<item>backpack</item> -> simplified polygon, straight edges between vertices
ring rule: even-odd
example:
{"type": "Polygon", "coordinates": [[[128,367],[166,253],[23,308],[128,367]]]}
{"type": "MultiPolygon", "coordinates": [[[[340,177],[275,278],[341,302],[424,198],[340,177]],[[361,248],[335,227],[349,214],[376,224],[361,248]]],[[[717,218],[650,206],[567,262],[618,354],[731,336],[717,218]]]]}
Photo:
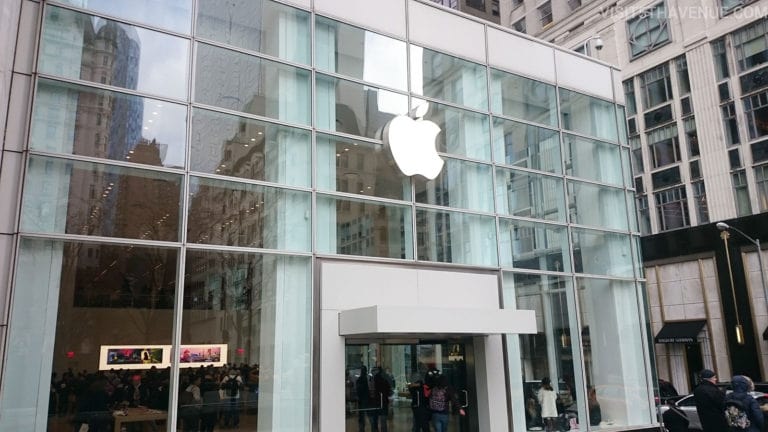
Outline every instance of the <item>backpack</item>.
{"type": "Polygon", "coordinates": [[[740,401],[736,400],[726,400],[725,416],[727,425],[733,430],[746,430],[751,424],[744,407],[740,401]]]}
{"type": "Polygon", "coordinates": [[[429,408],[434,411],[439,412],[443,412],[447,411],[447,406],[448,402],[447,397],[447,388],[434,388],[431,392],[429,400],[429,408]]]}
{"type": "Polygon", "coordinates": [[[238,381],[237,376],[233,377],[229,377],[226,383],[225,388],[227,396],[232,397],[237,397],[240,386],[240,384],[238,381]]]}

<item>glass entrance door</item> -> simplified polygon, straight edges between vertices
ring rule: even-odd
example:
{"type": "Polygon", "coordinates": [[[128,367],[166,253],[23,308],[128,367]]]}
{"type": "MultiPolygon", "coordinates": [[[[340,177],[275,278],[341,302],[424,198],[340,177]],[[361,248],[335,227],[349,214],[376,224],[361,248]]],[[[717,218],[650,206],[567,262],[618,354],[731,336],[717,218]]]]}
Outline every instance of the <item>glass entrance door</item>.
{"type": "Polygon", "coordinates": [[[346,432],[412,432],[415,424],[421,424],[421,431],[435,431],[435,421],[447,422],[446,431],[454,432],[477,431],[474,367],[471,339],[431,341],[417,340],[396,343],[382,340],[366,341],[347,341],[345,352],[346,367],[345,390],[346,432]],[[444,407],[445,415],[440,413],[440,407],[444,407]]]}

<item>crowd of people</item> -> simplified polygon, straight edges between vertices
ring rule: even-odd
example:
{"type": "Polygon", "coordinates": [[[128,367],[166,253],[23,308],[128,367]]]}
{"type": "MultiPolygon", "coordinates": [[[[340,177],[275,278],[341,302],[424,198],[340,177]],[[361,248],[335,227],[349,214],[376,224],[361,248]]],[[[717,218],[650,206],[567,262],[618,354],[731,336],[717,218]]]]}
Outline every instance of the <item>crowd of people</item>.
{"type": "MultiPolygon", "coordinates": [[[[731,378],[730,391],[724,391],[718,384],[718,379],[715,372],[705,368],[699,374],[700,381],[693,393],[697,413],[703,432],[739,431],[750,432],[762,432],[765,425],[764,415],[757,401],[751,393],[755,388],[753,381],[746,375],[736,375],[731,378]]],[[[677,407],[674,399],[667,399],[667,409],[661,416],[666,429],[670,432],[687,432],[690,420],[685,412],[677,407]]]]}
{"type": "MultiPolygon", "coordinates": [[[[86,424],[88,432],[105,432],[113,430],[113,412],[131,407],[144,407],[151,410],[168,411],[170,397],[170,368],[160,369],[153,367],[147,370],[136,370],[118,369],[94,372],[68,370],[59,376],[56,372],[52,374],[49,401],[49,417],[66,419],[72,423],[73,431],[78,432],[86,424]]],[[[186,431],[213,431],[217,425],[226,428],[240,426],[240,412],[246,408],[256,408],[259,384],[259,365],[235,364],[222,367],[205,366],[182,369],[179,377],[178,424],[186,431]]],[[[133,427],[142,426],[128,424],[133,427]]]]}

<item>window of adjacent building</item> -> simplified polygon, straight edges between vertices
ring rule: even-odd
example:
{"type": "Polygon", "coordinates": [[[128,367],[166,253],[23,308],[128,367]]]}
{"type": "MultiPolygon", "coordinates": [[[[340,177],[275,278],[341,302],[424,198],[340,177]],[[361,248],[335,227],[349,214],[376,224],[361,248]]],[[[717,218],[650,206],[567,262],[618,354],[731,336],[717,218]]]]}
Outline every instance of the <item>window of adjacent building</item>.
{"type": "Polygon", "coordinates": [[[703,180],[691,183],[693,194],[693,200],[699,224],[708,223],[709,221],[708,208],[705,185],[703,180]]]}
{"type": "Polygon", "coordinates": [[[679,142],[677,134],[677,125],[673,124],[666,127],[657,129],[647,134],[647,140],[651,155],[651,161],[654,168],[662,167],[680,161],[680,155],[679,142]]]}
{"type": "Polygon", "coordinates": [[[524,3],[523,0],[512,0],[512,8],[515,8],[522,5],[524,3]]]}
{"type": "Polygon", "coordinates": [[[755,168],[756,188],[757,188],[758,204],[761,212],[768,210],[768,165],[763,165],[755,168]]]}
{"type": "Polygon", "coordinates": [[[737,119],[735,109],[735,104],[733,102],[721,105],[721,111],[723,119],[725,132],[726,144],[729,146],[734,145],[738,145],[740,142],[737,119]]]}
{"type": "Polygon", "coordinates": [[[715,41],[711,44],[717,80],[720,81],[730,76],[727,52],[724,37],[715,41]]]}
{"type": "Polygon", "coordinates": [[[744,169],[733,172],[731,175],[735,198],[737,214],[739,217],[749,215],[752,213],[746,176],[746,173],[744,169]]]}
{"type": "Polygon", "coordinates": [[[492,0],[492,15],[498,17],[500,14],[500,9],[499,0],[492,0]]]}
{"type": "Polygon", "coordinates": [[[740,7],[754,2],[756,0],[721,0],[721,10],[723,15],[729,14],[740,7]]]}
{"type": "Polygon", "coordinates": [[[524,17],[512,24],[512,29],[519,32],[524,33],[526,33],[526,24],[525,17],[524,17]]]}
{"type": "Polygon", "coordinates": [[[538,9],[539,17],[542,27],[546,27],[553,22],[551,3],[548,0],[545,4],[541,5],[538,9]]]}
{"type": "Polygon", "coordinates": [[[650,213],[648,203],[648,199],[647,195],[639,195],[636,199],[639,226],[641,234],[646,235],[651,233],[651,228],[650,213]]]}
{"type": "Polygon", "coordinates": [[[683,120],[686,137],[686,142],[687,144],[689,157],[696,157],[700,155],[696,125],[695,121],[695,117],[690,117],[683,120]]]}
{"type": "Polygon", "coordinates": [[[761,19],[753,24],[737,31],[733,33],[733,46],[736,57],[736,61],[739,71],[742,72],[764,63],[768,62],[768,22],[761,19]]]}
{"type": "Polygon", "coordinates": [[[628,37],[631,58],[636,58],[665,44],[670,40],[668,21],[666,14],[666,7],[664,3],[660,3],[637,16],[631,19],[627,23],[628,37]]]}
{"type": "Polygon", "coordinates": [[[689,94],[691,90],[690,80],[689,75],[687,61],[684,55],[678,57],[674,60],[677,74],[678,86],[679,94],[684,95],[689,94]]]}
{"type": "Polygon", "coordinates": [[[747,123],[749,134],[749,138],[752,139],[767,135],[768,135],[768,91],[764,91],[743,99],[745,114],[747,118],[747,123]]]}
{"type": "Polygon", "coordinates": [[[625,96],[627,117],[630,117],[636,114],[637,110],[635,94],[634,83],[633,79],[629,79],[623,82],[623,87],[625,96]]]}
{"type": "Polygon", "coordinates": [[[644,172],[643,156],[640,136],[629,137],[629,142],[632,154],[632,164],[633,172],[636,174],[644,172]]]}
{"type": "Polygon", "coordinates": [[[768,138],[754,143],[750,145],[752,156],[752,162],[755,163],[763,162],[768,160],[768,138]]]}
{"type": "Polygon", "coordinates": [[[674,166],[669,168],[652,173],[651,178],[652,185],[654,190],[659,190],[670,186],[677,185],[682,183],[681,171],[679,166],[674,166]]]}
{"type": "Polygon", "coordinates": [[[687,197],[684,185],[659,192],[654,194],[660,231],[664,231],[689,226],[690,222],[687,205],[687,197]]]}
{"type": "Polygon", "coordinates": [[[697,160],[694,160],[689,163],[689,176],[691,180],[696,180],[701,178],[702,177],[701,173],[700,162],[697,158],[697,160]]]}
{"type": "Polygon", "coordinates": [[[732,169],[737,169],[742,167],[741,157],[740,156],[740,152],[738,148],[734,148],[734,149],[729,150],[728,155],[730,167],[732,169]]]}
{"type": "Polygon", "coordinates": [[[669,65],[665,63],[640,75],[640,85],[643,105],[643,109],[648,110],[673,99],[673,93],[669,69],[669,65]]]}
{"type": "Polygon", "coordinates": [[[582,5],[582,0],[568,0],[568,5],[571,10],[574,10],[578,8],[582,5]]]}
{"type": "Polygon", "coordinates": [[[466,0],[466,5],[478,10],[485,12],[485,0],[466,0]]]}

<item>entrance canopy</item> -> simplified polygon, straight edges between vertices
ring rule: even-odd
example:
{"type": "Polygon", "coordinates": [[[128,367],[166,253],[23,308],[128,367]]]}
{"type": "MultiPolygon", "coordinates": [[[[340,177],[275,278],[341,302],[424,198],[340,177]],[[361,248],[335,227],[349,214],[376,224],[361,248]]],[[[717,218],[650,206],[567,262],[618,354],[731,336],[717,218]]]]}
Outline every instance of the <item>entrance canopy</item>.
{"type": "Polygon", "coordinates": [[[691,321],[687,321],[669,322],[664,325],[655,338],[655,343],[693,343],[697,342],[697,338],[706,322],[705,320],[693,320],[691,321]]]}
{"type": "Polygon", "coordinates": [[[339,336],[371,335],[444,334],[486,335],[497,334],[536,334],[535,312],[530,310],[483,309],[479,308],[447,308],[420,306],[401,306],[378,305],[341,311],[339,317],[339,336]]]}

